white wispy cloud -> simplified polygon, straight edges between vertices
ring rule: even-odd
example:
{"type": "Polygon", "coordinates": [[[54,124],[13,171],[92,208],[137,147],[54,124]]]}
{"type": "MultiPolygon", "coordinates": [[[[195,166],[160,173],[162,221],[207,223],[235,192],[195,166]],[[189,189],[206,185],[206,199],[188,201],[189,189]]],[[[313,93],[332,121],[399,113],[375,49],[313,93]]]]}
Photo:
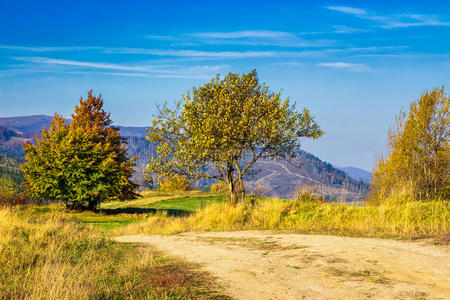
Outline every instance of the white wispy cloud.
{"type": "Polygon", "coordinates": [[[103,75],[115,76],[128,77],[149,77],[150,75],[151,74],[141,73],[136,73],[116,72],[111,72],[91,71],[87,72],[85,71],[67,71],[64,73],[71,74],[75,74],[90,75],[94,74],[103,75]]]}
{"type": "Polygon", "coordinates": [[[161,65],[155,64],[151,65],[143,63],[139,66],[135,66],[98,62],[93,62],[81,61],[43,57],[11,57],[15,60],[25,62],[31,64],[31,68],[25,65],[10,71],[9,73],[13,72],[20,73],[35,73],[36,71],[43,72],[59,72],[71,74],[96,74],[116,76],[139,77],[144,77],[153,76],[163,78],[183,78],[208,79],[220,72],[231,68],[227,65],[206,65],[188,66],[168,64],[161,65]],[[61,66],[70,67],[63,69],[39,68],[35,67],[40,65],[53,66],[61,66]]]}
{"type": "Polygon", "coordinates": [[[278,38],[295,37],[295,35],[291,33],[287,32],[278,31],[262,30],[247,30],[245,31],[223,32],[212,32],[194,33],[188,34],[191,36],[204,38],[225,39],[231,39],[252,38],[278,38]]]}
{"type": "MultiPolygon", "coordinates": [[[[99,47],[104,54],[121,54],[125,55],[142,54],[152,56],[167,57],[172,59],[166,59],[169,61],[176,59],[193,59],[197,60],[216,59],[276,58],[314,57],[328,55],[334,53],[343,53],[391,50],[407,48],[407,46],[371,46],[367,47],[328,48],[326,48],[297,51],[291,50],[244,51],[211,51],[187,49],[163,49],[141,48],[113,47],[99,47]]],[[[25,56],[15,56],[14,59],[30,62],[43,63],[57,65],[70,65],[74,66],[129,71],[151,71],[148,69],[154,66],[143,67],[142,65],[128,65],[98,62],[94,62],[64,59],[58,59],[45,57],[25,56]]],[[[163,62],[160,58],[159,62],[163,62]]]]}
{"type": "Polygon", "coordinates": [[[439,17],[435,15],[413,14],[391,14],[385,15],[376,13],[363,9],[353,7],[343,6],[328,6],[327,9],[335,11],[352,15],[359,18],[378,22],[380,27],[385,29],[402,28],[410,27],[427,26],[450,26],[450,21],[442,21],[439,17]]]}
{"type": "Polygon", "coordinates": [[[180,40],[180,37],[178,37],[171,35],[147,35],[146,38],[151,39],[158,40],[171,41],[175,41],[180,40]]]}
{"type": "Polygon", "coordinates": [[[263,46],[290,47],[323,47],[331,45],[335,43],[335,41],[329,40],[305,40],[294,33],[281,31],[261,30],[246,30],[244,31],[220,32],[200,32],[188,34],[189,36],[208,44],[231,44],[244,45],[263,46]]]}
{"type": "Polygon", "coordinates": [[[91,62],[70,60],[62,59],[58,59],[42,57],[12,57],[16,60],[34,63],[38,63],[54,65],[59,65],[74,66],[91,68],[102,69],[116,70],[131,71],[147,71],[147,69],[143,67],[137,66],[130,66],[115,64],[107,63],[91,62]]]}
{"type": "Polygon", "coordinates": [[[145,54],[157,56],[185,57],[208,58],[234,58],[271,57],[275,56],[279,52],[273,51],[204,51],[200,50],[178,49],[157,49],[135,48],[111,48],[104,51],[110,53],[133,54],[145,54]]]}
{"type": "Polygon", "coordinates": [[[294,61],[288,61],[284,62],[276,62],[271,64],[271,65],[278,66],[282,66],[295,67],[299,67],[304,66],[304,64],[300,62],[294,61]]]}
{"type": "Polygon", "coordinates": [[[36,46],[32,47],[28,46],[3,45],[0,45],[0,49],[12,50],[19,51],[40,52],[50,52],[71,51],[78,51],[95,50],[99,50],[103,49],[103,47],[91,46],[75,46],[63,47],[59,46],[55,47],[49,46],[36,46]]]}
{"type": "Polygon", "coordinates": [[[356,15],[365,15],[367,14],[366,10],[358,8],[351,7],[345,6],[327,6],[328,9],[340,12],[345,13],[356,15]]]}
{"type": "Polygon", "coordinates": [[[342,62],[322,62],[324,63],[319,63],[318,66],[323,67],[333,68],[338,69],[346,69],[352,71],[368,71],[369,69],[367,65],[363,64],[359,64],[342,62]]]}
{"type": "Polygon", "coordinates": [[[146,37],[149,39],[175,42],[175,45],[185,44],[183,45],[216,44],[228,44],[243,45],[264,46],[287,47],[324,47],[335,43],[335,41],[327,40],[315,40],[311,39],[307,40],[302,38],[296,33],[282,31],[264,30],[244,30],[240,31],[220,32],[195,32],[177,36],[171,35],[147,35],[146,37]]]}
{"type": "Polygon", "coordinates": [[[173,66],[166,69],[155,76],[159,78],[190,79],[209,79],[218,73],[222,71],[229,70],[231,66],[227,65],[205,65],[201,66],[173,66]]]}
{"type": "Polygon", "coordinates": [[[333,28],[335,33],[354,33],[367,32],[367,30],[363,29],[350,27],[345,25],[334,25],[333,28]]]}
{"type": "Polygon", "coordinates": [[[294,57],[309,57],[325,55],[330,53],[349,52],[357,52],[389,48],[393,49],[398,47],[396,46],[391,46],[387,47],[362,47],[340,48],[331,48],[296,51],[277,50],[271,51],[209,51],[185,49],[158,49],[136,48],[111,48],[105,49],[105,53],[126,54],[144,54],[154,56],[181,57],[204,59],[232,59],[255,58],[271,58],[294,57]]]}

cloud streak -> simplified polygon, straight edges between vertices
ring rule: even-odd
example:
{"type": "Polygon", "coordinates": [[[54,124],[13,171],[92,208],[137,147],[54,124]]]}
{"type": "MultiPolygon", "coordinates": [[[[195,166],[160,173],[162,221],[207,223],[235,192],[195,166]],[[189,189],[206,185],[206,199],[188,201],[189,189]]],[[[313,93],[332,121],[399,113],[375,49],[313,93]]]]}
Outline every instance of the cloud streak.
{"type": "Polygon", "coordinates": [[[4,45],[0,45],[0,49],[19,51],[38,52],[51,52],[72,51],[79,51],[98,50],[102,50],[103,48],[104,47],[90,46],[81,46],[59,47],[61,46],[55,47],[47,46],[41,47],[35,46],[37,47],[24,46],[4,45]]]}
{"type": "Polygon", "coordinates": [[[13,57],[14,60],[36,63],[55,65],[61,65],[82,67],[100,69],[118,70],[127,71],[147,71],[146,68],[141,67],[137,66],[127,66],[116,64],[105,63],[91,62],[79,61],[62,59],[58,59],[42,57],[13,57]]]}
{"type": "Polygon", "coordinates": [[[222,32],[213,32],[193,33],[189,34],[190,36],[203,38],[226,39],[232,39],[253,38],[292,38],[296,36],[292,33],[279,31],[259,30],[248,30],[246,31],[222,32]]]}
{"type": "Polygon", "coordinates": [[[137,77],[145,77],[152,76],[162,78],[178,78],[201,79],[208,79],[223,70],[229,69],[229,65],[211,65],[191,66],[169,65],[152,65],[144,64],[141,66],[135,66],[116,64],[95,62],[91,62],[51,58],[45,57],[11,57],[15,60],[33,64],[31,68],[23,67],[14,71],[22,73],[34,73],[38,70],[48,72],[61,72],[71,74],[95,74],[116,76],[137,77]],[[65,66],[71,69],[48,69],[50,68],[41,69],[34,67],[41,65],[65,66]],[[104,71],[96,71],[98,70],[106,70],[104,71]],[[87,69],[94,69],[92,70],[85,70],[87,69]]]}
{"type": "Polygon", "coordinates": [[[212,44],[232,44],[241,45],[264,46],[287,47],[323,47],[335,44],[335,41],[331,40],[306,40],[293,33],[281,31],[259,30],[248,30],[244,31],[222,32],[209,32],[191,33],[190,36],[200,39],[203,43],[212,44]]]}
{"type": "Polygon", "coordinates": [[[344,69],[352,71],[360,71],[358,72],[368,71],[369,69],[367,65],[362,64],[358,64],[342,62],[322,62],[324,63],[319,63],[318,66],[323,67],[338,69],[344,69]]]}
{"type": "Polygon", "coordinates": [[[325,47],[335,43],[335,41],[329,40],[306,40],[291,32],[266,30],[244,30],[242,31],[218,32],[194,32],[179,36],[165,35],[150,35],[146,38],[157,40],[166,41],[173,41],[186,44],[190,43],[199,44],[217,44],[260,46],[289,47],[325,47]]]}
{"type": "Polygon", "coordinates": [[[358,18],[373,21],[379,23],[379,27],[386,29],[403,28],[425,26],[450,26],[450,22],[446,21],[441,21],[438,16],[433,15],[415,14],[405,14],[385,15],[379,14],[363,9],[353,7],[343,6],[328,6],[327,9],[338,12],[352,15],[358,18]]]}
{"type": "MultiPolygon", "coordinates": [[[[180,58],[195,59],[199,60],[216,59],[240,59],[263,58],[285,58],[308,57],[317,57],[327,55],[334,53],[346,53],[369,52],[402,49],[407,48],[407,46],[379,46],[359,47],[314,49],[298,51],[288,50],[246,51],[211,51],[187,49],[163,49],[141,48],[113,47],[95,47],[95,49],[100,49],[103,54],[117,54],[130,55],[139,54],[159,57],[180,58]]],[[[51,64],[58,65],[69,65],[83,67],[89,67],[107,69],[111,69],[127,71],[148,71],[151,66],[147,67],[139,66],[130,66],[118,64],[61,59],[42,57],[17,56],[13,59],[30,62],[51,64]]],[[[32,47],[31,52],[35,52],[36,47],[32,47]]],[[[47,47],[39,51],[44,52],[47,47]]],[[[79,47],[71,47],[74,49],[79,47]]],[[[17,48],[21,48],[19,45],[17,48]]]]}

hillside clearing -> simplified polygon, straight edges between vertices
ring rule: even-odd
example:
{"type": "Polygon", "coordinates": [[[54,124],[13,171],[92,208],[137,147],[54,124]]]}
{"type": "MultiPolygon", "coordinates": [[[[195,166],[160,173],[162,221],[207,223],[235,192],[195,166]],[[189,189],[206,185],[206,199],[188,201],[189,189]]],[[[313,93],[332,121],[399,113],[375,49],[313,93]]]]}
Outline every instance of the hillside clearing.
{"type": "Polygon", "coordinates": [[[188,233],[166,236],[156,235],[152,236],[140,235],[118,236],[116,240],[122,242],[137,242],[149,244],[164,252],[201,265],[203,270],[217,277],[231,297],[238,299],[376,299],[450,299],[450,252],[448,246],[435,246],[422,241],[411,242],[401,241],[316,235],[284,234],[277,234],[267,231],[241,231],[239,232],[222,232],[188,233]]]}

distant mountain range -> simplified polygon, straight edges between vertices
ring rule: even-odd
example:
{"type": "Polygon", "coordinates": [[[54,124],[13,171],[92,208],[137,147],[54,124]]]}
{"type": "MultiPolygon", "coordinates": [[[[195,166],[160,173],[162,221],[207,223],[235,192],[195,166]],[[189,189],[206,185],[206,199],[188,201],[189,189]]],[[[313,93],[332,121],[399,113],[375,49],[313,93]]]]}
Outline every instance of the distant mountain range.
{"type": "MultiPolygon", "coordinates": [[[[10,117],[4,117],[0,118],[0,125],[8,129],[15,131],[19,133],[39,133],[43,127],[48,128],[51,121],[53,117],[44,115],[36,115],[32,116],[10,117]]],[[[122,136],[146,137],[146,127],[133,127],[117,126],[120,128],[122,136]]]]}
{"type": "MultiPolygon", "coordinates": [[[[299,189],[307,189],[330,200],[343,200],[350,201],[364,198],[369,189],[370,172],[354,167],[337,168],[304,151],[300,150],[294,164],[302,166],[298,168],[291,164],[281,161],[269,160],[259,161],[254,165],[252,175],[245,178],[250,192],[256,189],[265,195],[273,197],[288,198],[293,198],[299,189]]],[[[21,158],[24,154],[21,144],[28,141],[32,141],[34,136],[40,132],[43,127],[48,128],[52,117],[43,115],[31,116],[0,118],[0,153],[21,158]]],[[[137,164],[134,178],[137,183],[144,186],[143,171],[152,154],[155,154],[156,146],[146,141],[146,127],[128,127],[118,126],[123,137],[127,137],[130,156],[137,156],[137,164]]],[[[199,188],[205,188],[210,185],[211,181],[204,180],[196,183],[199,188]]]]}
{"type": "Polygon", "coordinates": [[[367,182],[370,182],[372,175],[372,173],[366,170],[355,167],[337,167],[347,173],[348,175],[349,176],[355,179],[359,179],[363,180],[367,182]]]}

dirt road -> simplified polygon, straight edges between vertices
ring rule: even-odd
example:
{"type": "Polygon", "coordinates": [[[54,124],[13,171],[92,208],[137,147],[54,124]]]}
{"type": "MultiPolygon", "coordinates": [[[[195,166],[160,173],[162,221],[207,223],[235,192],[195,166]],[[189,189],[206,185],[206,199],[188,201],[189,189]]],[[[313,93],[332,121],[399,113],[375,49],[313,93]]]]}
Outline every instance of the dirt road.
{"type": "Polygon", "coordinates": [[[430,245],[424,242],[411,242],[388,240],[315,235],[279,234],[263,231],[244,231],[240,232],[223,232],[189,233],[167,236],[150,236],[138,235],[117,237],[117,241],[148,243],[167,253],[201,265],[203,270],[207,271],[216,277],[229,295],[237,299],[450,299],[450,251],[448,247],[430,245]]]}

